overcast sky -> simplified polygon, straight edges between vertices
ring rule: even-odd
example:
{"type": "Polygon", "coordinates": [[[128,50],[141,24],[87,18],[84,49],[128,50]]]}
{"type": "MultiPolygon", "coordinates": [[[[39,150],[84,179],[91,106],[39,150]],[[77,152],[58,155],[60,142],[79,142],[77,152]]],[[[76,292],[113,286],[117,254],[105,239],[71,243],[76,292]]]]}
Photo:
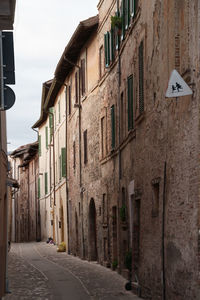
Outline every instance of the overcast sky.
{"type": "Polygon", "coordinates": [[[10,87],[15,91],[16,97],[15,105],[11,109],[7,111],[7,129],[8,151],[11,151],[22,145],[33,142],[37,139],[37,135],[31,128],[33,124],[37,121],[40,115],[41,101],[42,83],[53,78],[56,66],[68,42],[79,23],[81,21],[97,14],[97,8],[98,0],[29,0],[16,0],[16,6],[14,30],[15,63],[16,77],[16,85],[10,87]]]}

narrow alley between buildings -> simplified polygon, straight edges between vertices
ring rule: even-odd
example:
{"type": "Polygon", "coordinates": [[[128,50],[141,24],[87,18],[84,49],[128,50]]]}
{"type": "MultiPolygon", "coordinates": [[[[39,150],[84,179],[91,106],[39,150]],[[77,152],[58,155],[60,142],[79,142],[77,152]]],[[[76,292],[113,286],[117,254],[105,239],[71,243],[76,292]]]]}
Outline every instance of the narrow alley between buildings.
{"type": "Polygon", "coordinates": [[[59,253],[56,251],[57,247],[43,242],[38,243],[26,243],[12,244],[9,256],[8,270],[10,295],[9,293],[4,299],[6,300],[15,299],[42,299],[57,300],[68,299],[72,300],[101,299],[109,300],[116,299],[139,299],[138,297],[125,290],[124,286],[127,281],[117,273],[100,265],[95,262],[84,261],[79,258],[63,253],[59,253]]]}

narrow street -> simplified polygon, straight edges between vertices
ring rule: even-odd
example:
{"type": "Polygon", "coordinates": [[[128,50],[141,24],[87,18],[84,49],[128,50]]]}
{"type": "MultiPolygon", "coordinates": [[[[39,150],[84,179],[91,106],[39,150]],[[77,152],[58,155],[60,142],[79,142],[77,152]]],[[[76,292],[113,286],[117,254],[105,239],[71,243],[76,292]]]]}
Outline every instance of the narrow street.
{"type": "Polygon", "coordinates": [[[16,299],[42,299],[57,300],[68,299],[72,300],[101,299],[109,300],[116,299],[131,299],[136,300],[140,298],[125,290],[124,287],[126,280],[117,273],[94,262],[84,261],[76,257],[71,256],[64,253],[58,253],[56,250],[56,246],[40,242],[42,243],[34,243],[12,244],[11,250],[9,254],[8,270],[9,280],[9,286],[11,293],[4,298],[5,300],[16,299]]]}

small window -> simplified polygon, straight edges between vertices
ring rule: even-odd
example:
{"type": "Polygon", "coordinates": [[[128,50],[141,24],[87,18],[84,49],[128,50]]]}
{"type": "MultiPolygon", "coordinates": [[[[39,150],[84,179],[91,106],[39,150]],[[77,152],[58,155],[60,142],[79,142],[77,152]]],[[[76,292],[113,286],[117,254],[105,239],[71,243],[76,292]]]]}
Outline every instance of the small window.
{"type": "Polygon", "coordinates": [[[127,86],[128,96],[127,94],[128,102],[128,130],[133,129],[133,75],[132,75],[128,77],[127,82],[127,86]]]}
{"type": "Polygon", "coordinates": [[[152,187],[153,191],[152,200],[152,217],[157,217],[159,214],[159,201],[160,185],[160,178],[155,178],[157,179],[152,180],[152,187]]]}
{"type": "Polygon", "coordinates": [[[75,103],[78,104],[79,100],[79,95],[78,86],[79,86],[78,82],[79,78],[78,80],[79,75],[78,77],[78,70],[75,74],[75,103]]]}
{"type": "Polygon", "coordinates": [[[48,193],[48,174],[49,173],[45,172],[45,195],[49,194],[48,193]]]}
{"type": "Polygon", "coordinates": [[[88,156],[87,143],[87,130],[85,130],[83,134],[84,146],[84,163],[86,164],[88,160],[88,156]]]}
{"type": "Polygon", "coordinates": [[[71,113],[71,87],[69,84],[68,91],[68,112],[70,116],[71,113]]]}
{"type": "Polygon", "coordinates": [[[81,84],[82,96],[86,95],[85,94],[86,89],[85,84],[86,84],[85,75],[86,70],[85,65],[85,59],[82,59],[81,62],[81,84]]]}
{"type": "Polygon", "coordinates": [[[104,73],[104,61],[103,50],[103,46],[101,46],[99,50],[99,76],[100,80],[103,75],[104,73]]]}
{"type": "Polygon", "coordinates": [[[143,40],[140,44],[139,49],[139,81],[139,113],[142,113],[144,110],[144,47],[143,40]]]}
{"type": "Polygon", "coordinates": [[[73,169],[77,168],[76,167],[76,149],[75,140],[73,143],[73,169]]]}
{"type": "Polygon", "coordinates": [[[107,201],[106,194],[103,194],[102,205],[102,215],[103,223],[106,224],[107,222],[107,201]]]}
{"type": "Polygon", "coordinates": [[[38,155],[41,156],[41,135],[39,135],[38,138],[38,155]]]}
{"type": "Polygon", "coordinates": [[[62,177],[66,177],[66,148],[61,148],[61,158],[62,172],[62,177]]]}
{"type": "Polygon", "coordinates": [[[48,127],[46,125],[45,130],[46,144],[46,149],[48,149],[48,127]]]}
{"type": "Polygon", "coordinates": [[[111,108],[111,147],[112,149],[115,148],[115,109],[114,104],[111,108]]]}

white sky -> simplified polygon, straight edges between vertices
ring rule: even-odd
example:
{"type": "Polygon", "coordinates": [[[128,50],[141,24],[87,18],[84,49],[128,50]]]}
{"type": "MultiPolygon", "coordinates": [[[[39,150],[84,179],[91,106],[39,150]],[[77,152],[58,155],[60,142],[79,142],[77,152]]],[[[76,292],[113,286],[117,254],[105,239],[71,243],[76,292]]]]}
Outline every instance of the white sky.
{"type": "Polygon", "coordinates": [[[37,134],[31,128],[34,123],[38,120],[40,115],[41,101],[42,83],[53,78],[56,66],[68,42],[79,23],[81,21],[97,14],[97,8],[98,0],[16,0],[16,6],[14,32],[15,62],[16,80],[16,85],[10,87],[15,91],[16,97],[15,105],[11,109],[7,111],[7,129],[8,151],[11,151],[22,145],[33,142],[37,139],[37,134]]]}

